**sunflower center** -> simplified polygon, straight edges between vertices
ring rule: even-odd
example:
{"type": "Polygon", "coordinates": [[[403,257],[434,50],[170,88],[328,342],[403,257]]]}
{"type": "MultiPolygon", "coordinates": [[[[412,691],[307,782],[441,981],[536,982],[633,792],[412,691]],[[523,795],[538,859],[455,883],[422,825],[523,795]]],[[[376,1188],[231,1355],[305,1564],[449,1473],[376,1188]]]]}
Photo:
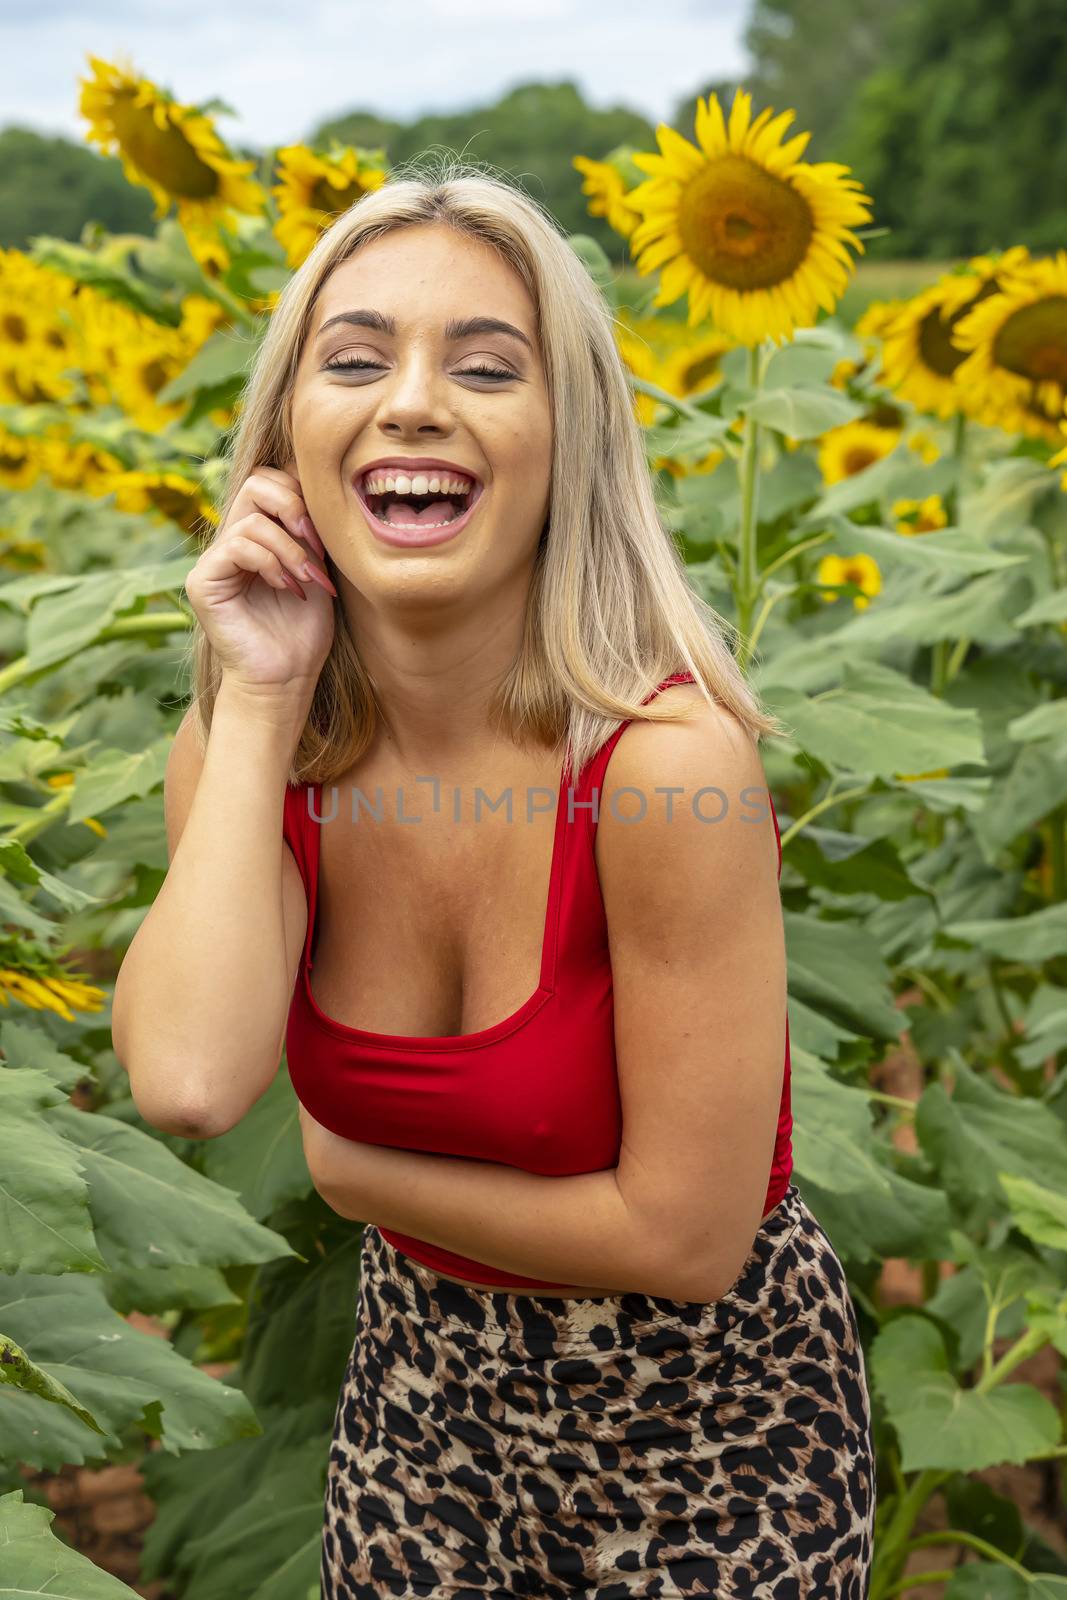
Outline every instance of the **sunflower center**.
{"type": "Polygon", "coordinates": [[[162,389],[168,380],[169,375],[166,369],[158,360],[150,359],[141,368],[140,375],[147,390],[154,395],[162,389]]]}
{"type": "Polygon", "coordinates": [[[1016,311],[1007,318],[994,339],[993,350],[994,358],[999,365],[1021,376],[1036,380],[1051,380],[1067,385],[1067,296],[1049,296],[1016,311]]]}
{"type": "Polygon", "coordinates": [[[843,463],[844,469],[847,475],[851,476],[865,469],[881,458],[870,448],[862,446],[854,446],[847,451],[843,463]]]}
{"type": "Polygon", "coordinates": [[[169,124],[164,130],[155,125],[151,107],[138,107],[133,103],[134,91],[126,91],[115,94],[111,112],[116,133],[122,147],[142,171],[174,195],[190,199],[212,198],[219,190],[220,175],[201,159],[180,129],[169,124]]]}
{"type": "Polygon", "coordinates": [[[924,366],[943,377],[949,378],[964,359],[964,352],[951,342],[951,329],[957,319],[953,317],[949,322],[942,318],[939,310],[935,308],[922,319],[919,330],[918,347],[924,366]]]}
{"type": "Polygon", "coordinates": [[[351,181],[344,188],[338,189],[323,177],[314,186],[310,193],[308,202],[310,207],[331,214],[338,213],[346,209],[365,192],[357,181],[351,181]]]}
{"type": "Polygon", "coordinates": [[[713,158],[686,186],[679,202],[678,231],[688,255],[709,280],[735,290],[769,289],[787,280],[804,260],[814,231],[814,220],[806,200],[794,188],[744,156],[728,153],[713,158]]]}
{"type": "Polygon", "coordinates": [[[685,368],[684,375],[685,392],[687,395],[696,391],[705,379],[709,378],[719,370],[721,354],[717,352],[705,356],[696,360],[685,368]]]}
{"type": "Polygon", "coordinates": [[[957,322],[988,297],[997,292],[996,279],[988,279],[974,296],[947,319],[943,318],[939,308],[935,307],[923,318],[919,326],[918,343],[919,353],[926,367],[944,378],[950,378],[965,357],[965,353],[951,341],[951,333],[957,322]]]}
{"type": "Polygon", "coordinates": [[[24,318],[16,312],[6,312],[0,320],[0,328],[8,340],[13,343],[25,343],[28,337],[28,329],[24,318]]]}

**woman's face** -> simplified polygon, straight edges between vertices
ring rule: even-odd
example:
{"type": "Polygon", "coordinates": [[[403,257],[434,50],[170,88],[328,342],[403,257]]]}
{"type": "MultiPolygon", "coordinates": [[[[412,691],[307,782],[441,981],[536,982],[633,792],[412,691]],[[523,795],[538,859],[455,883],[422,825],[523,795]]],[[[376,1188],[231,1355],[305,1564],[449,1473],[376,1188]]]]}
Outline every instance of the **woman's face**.
{"type": "MultiPolygon", "coordinates": [[[[438,223],[401,228],[361,248],[322,285],[297,372],[291,410],[295,465],[306,505],[337,569],[358,591],[380,600],[447,599],[496,589],[517,575],[527,581],[549,506],[552,451],[551,408],[535,324],[535,309],[523,282],[492,248],[438,223]],[[426,499],[411,498],[424,485],[366,498],[364,474],[375,463],[370,482],[381,485],[394,458],[441,461],[476,480],[466,521],[449,536],[418,531],[454,518],[459,501],[445,499],[447,468],[426,467],[426,499]],[[473,319],[489,319],[512,327],[450,328],[473,319]],[[375,530],[374,511],[393,529],[392,535],[375,530]]],[[[419,467],[406,470],[414,483],[419,467]]]]}

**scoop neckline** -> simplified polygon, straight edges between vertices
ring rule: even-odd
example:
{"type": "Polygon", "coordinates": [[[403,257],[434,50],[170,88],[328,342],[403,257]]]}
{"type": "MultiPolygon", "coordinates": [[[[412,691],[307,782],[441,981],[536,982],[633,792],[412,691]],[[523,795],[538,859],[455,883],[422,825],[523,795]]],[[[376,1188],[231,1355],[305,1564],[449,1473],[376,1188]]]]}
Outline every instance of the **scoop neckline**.
{"type": "MultiPolygon", "coordinates": [[[[308,814],[307,827],[311,842],[308,847],[308,879],[311,890],[307,931],[301,963],[303,988],[309,1008],[320,1028],[343,1040],[394,1050],[443,1052],[475,1049],[495,1043],[528,1023],[555,991],[557,941],[562,878],[567,836],[565,817],[569,749],[560,772],[547,901],[542,939],[538,986],[516,1011],[489,1027],[464,1034],[442,1036],[389,1034],[346,1024],[324,1012],[312,992],[310,972],[313,962],[310,955],[317,919],[321,834],[320,825],[308,814]]],[[[316,815],[322,816],[322,782],[304,786],[314,793],[316,815]]]]}

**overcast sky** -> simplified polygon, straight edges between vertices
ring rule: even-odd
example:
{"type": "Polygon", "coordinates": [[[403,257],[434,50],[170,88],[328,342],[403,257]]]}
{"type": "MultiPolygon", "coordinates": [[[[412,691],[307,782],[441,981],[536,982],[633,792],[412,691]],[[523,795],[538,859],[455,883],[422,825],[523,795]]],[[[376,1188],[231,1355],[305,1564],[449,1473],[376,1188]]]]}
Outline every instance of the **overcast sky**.
{"type": "Polygon", "coordinates": [[[299,5],[249,0],[10,0],[0,0],[0,127],[15,124],[83,139],[87,125],[77,112],[79,77],[89,75],[88,53],[111,61],[124,54],[138,72],[169,88],[184,104],[219,96],[238,113],[218,122],[224,138],[262,148],[303,138],[320,120],[359,106],[404,120],[423,112],[456,110],[488,102],[520,81],[574,79],[591,105],[625,104],[656,121],[669,119],[675,102],[710,79],[742,74],[746,63],[741,41],[749,0],[397,0],[305,0],[299,5]]]}

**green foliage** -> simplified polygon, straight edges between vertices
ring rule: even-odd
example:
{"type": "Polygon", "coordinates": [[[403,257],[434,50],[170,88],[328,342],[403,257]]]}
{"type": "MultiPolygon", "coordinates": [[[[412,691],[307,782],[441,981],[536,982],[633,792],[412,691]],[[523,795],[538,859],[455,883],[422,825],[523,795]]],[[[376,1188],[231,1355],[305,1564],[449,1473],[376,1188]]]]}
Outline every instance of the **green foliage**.
{"type": "Polygon", "coordinates": [[[423,115],[408,123],[387,122],[357,111],[325,123],[312,131],[308,141],[313,144],[336,138],[346,143],[384,145],[394,166],[438,147],[453,151],[474,162],[484,161],[514,177],[534,200],[545,206],[566,233],[589,233],[616,262],[629,258],[624,242],[600,218],[590,218],[571,158],[577,153],[600,160],[619,144],[629,143],[644,149],[656,149],[654,127],[646,118],[623,107],[598,109],[588,105],[574,81],[553,83],[532,82],[515,86],[496,103],[451,113],[423,115]]]}
{"type": "Polygon", "coordinates": [[[745,39],[754,65],[745,82],[759,105],[796,109],[796,127],[813,133],[805,159],[842,161],[854,168],[876,201],[874,224],[891,231],[868,245],[872,258],[956,258],[1023,242],[1036,252],[1061,247],[1067,234],[1067,201],[1061,176],[1067,168],[1067,134],[1060,108],[1067,65],[1067,31],[1062,0],[954,0],[951,5],[918,0],[755,0],[745,39]]]}
{"type": "MultiPolygon", "coordinates": [[[[865,1346],[874,1407],[879,1503],[871,1600],[900,1593],[920,1513],[936,1493],[972,1557],[955,1592],[1063,1592],[1067,1566],[977,1474],[989,1466],[1063,1457],[1063,1416],[1015,1368],[1046,1346],[1067,1354],[1067,723],[1067,494],[1033,449],[995,429],[925,420],[942,453],[926,463],[907,444],[838,484],[823,483],[813,445],[822,432],[886,402],[867,371],[842,388],[833,377],[861,351],[842,320],[830,317],[780,349],[729,353],[714,386],[682,399],[635,377],[632,388],[659,403],[644,441],[663,517],[696,589],[739,629],[741,663],[788,733],[763,751],[783,830],[782,905],[788,964],[795,1178],[845,1264],[865,1346]],[[879,1281],[887,1257],[922,1263],[928,1286],[921,1306],[884,1306],[879,1281]],[[895,501],[942,494],[951,525],[913,538],[895,531],[895,501]],[[922,1080],[917,1102],[884,1092],[878,1070],[907,1034],[922,1080]],[[873,601],[820,575],[826,555],[876,561],[882,586],[873,601]],[[692,471],[713,446],[723,457],[711,472],[692,471]]],[[[145,1456],[144,1475],[159,1509],[145,1544],[143,1574],[190,1600],[314,1600],[330,1427],[355,1325],[361,1228],[333,1213],[310,1184],[293,1090],[284,1069],[240,1124],[215,1141],[178,1140],[143,1123],[111,1046],[109,1013],[33,1011],[14,1002],[0,1017],[0,1455],[0,1591],[130,1595],[60,1543],[45,1507],[25,1505],[17,1471],[145,1456]],[[124,1319],[134,1310],[162,1317],[170,1339],[147,1336],[124,1319]]],[[[28,488],[0,488],[0,528],[43,549],[38,569],[8,573],[0,587],[0,902],[6,933],[27,954],[74,948],[112,977],[167,873],[162,771],[184,704],[177,678],[192,617],[181,589],[199,549],[176,522],[118,511],[111,497],[58,488],[45,476],[28,488]]],[[[259,228],[232,240],[234,263],[212,288],[167,222],[127,250],[42,239],[39,252],[116,300],[168,316],[181,293],[209,291],[235,314],[169,385],[182,417],[154,436],[111,407],[74,413],[73,440],[106,443],[126,466],[183,465],[208,486],[222,481],[226,435],[211,413],[237,396],[264,322],[243,303],[278,266],[259,228]]],[[[574,249],[614,306],[635,295],[633,274],[614,274],[569,174],[574,249]]],[[[576,90],[515,90],[515,126],[581,111],[576,90]]],[[[64,406],[5,406],[0,418],[16,439],[40,435],[64,406]]],[[[397,130],[353,124],[347,136],[388,143],[397,130]]]]}
{"type": "Polygon", "coordinates": [[[0,247],[26,249],[34,235],[45,233],[68,239],[79,238],[86,222],[95,222],[109,233],[145,232],[150,229],[155,207],[146,191],[129,185],[117,158],[103,156],[84,145],[61,137],[50,137],[12,125],[0,131],[0,247]]]}
{"type": "Polygon", "coordinates": [[[893,23],[909,0],[754,0],[743,40],[752,60],[752,69],[742,84],[755,95],[758,110],[768,103],[778,112],[790,108],[797,113],[789,134],[807,130],[812,135],[804,160],[841,160],[841,131],[859,86],[883,64],[893,23]]]}
{"type": "Polygon", "coordinates": [[[871,246],[875,255],[952,257],[982,253],[1022,242],[1036,252],[1060,249],[1067,234],[1067,193],[1054,176],[1067,170],[1067,132],[1061,110],[1067,62],[1067,28],[1060,0],[1014,0],[1009,8],[995,0],[957,0],[949,7],[914,2],[901,13],[888,49],[860,84],[841,130],[835,157],[855,166],[878,199],[876,222],[892,232],[871,246]]]}

